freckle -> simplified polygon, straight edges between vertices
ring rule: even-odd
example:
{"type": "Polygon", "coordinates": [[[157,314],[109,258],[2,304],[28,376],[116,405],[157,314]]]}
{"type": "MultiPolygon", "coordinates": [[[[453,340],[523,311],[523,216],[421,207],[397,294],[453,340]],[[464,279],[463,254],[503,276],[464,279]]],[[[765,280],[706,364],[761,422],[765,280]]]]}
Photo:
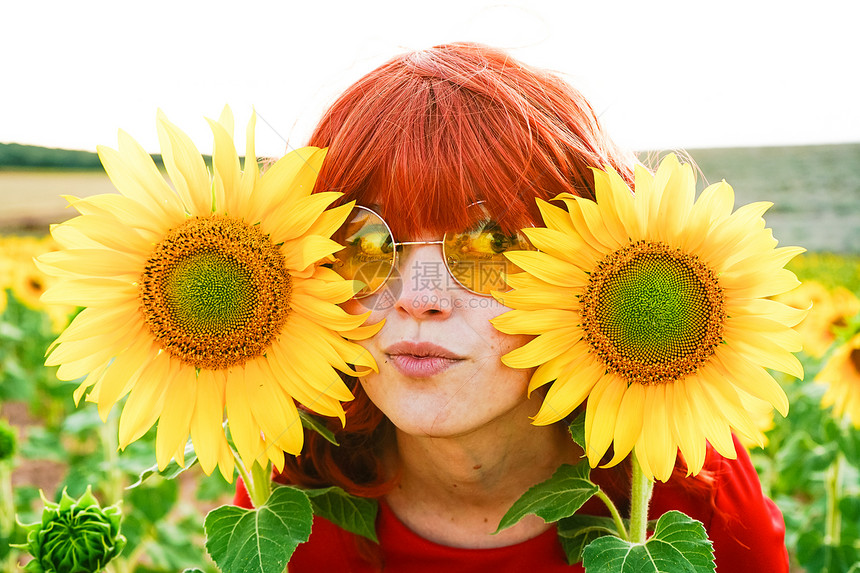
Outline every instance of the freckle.
{"type": "Polygon", "coordinates": [[[483,523],[488,523],[488,518],[485,517],[483,521],[485,522],[483,523]]]}
{"type": "Polygon", "coordinates": [[[457,488],[458,487],[457,484],[452,484],[453,489],[454,488],[457,488]]]}
{"type": "Polygon", "coordinates": [[[481,469],[482,465],[483,464],[479,464],[474,466],[473,465],[473,470],[476,470],[481,469]]]}

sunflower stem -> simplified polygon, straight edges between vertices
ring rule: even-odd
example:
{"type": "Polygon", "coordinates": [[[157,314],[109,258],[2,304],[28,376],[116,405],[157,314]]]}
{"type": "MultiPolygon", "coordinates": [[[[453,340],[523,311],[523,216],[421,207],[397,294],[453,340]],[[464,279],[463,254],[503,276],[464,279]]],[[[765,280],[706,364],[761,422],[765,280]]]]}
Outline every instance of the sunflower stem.
{"type": "Polygon", "coordinates": [[[648,510],[653,489],[653,482],[644,474],[634,453],[632,457],[631,502],[630,525],[630,534],[629,541],[633,543],[645,543],[647,536],[648,510]]]}
{"type": "Polygon", "coordinates": [[[255,508],[265,504],[271,494],[272,488],[272,484],[271,480],[272,472],[270,462],[263,466],[256,462],[252,466],[251,476],[254,482],[254,486],[256,497],[254,500],[255,508]]]}
{"type": "Polygon", "coordinates": [[[841,475],[845,457],[843,453],[839,450],[833,463],[828,469],[826,477],[826,518],[824,543],[826,547],[837,547],[841,541],[841,512],[839,508],[839,502],[842,495],[842,482],[841,475]]]}
{"type": "Polygon", "coordinates": [[[234,460],[238,471],[245,485],[252,503],[255,509],[265,504],[271,493],[271,468],[269,462],[265,467],[261,466],[258,462],[254,461],[250,473],[248,471],[235,451],[233,451],[234,460]]]}
{"type": "Polygon", "coordinates": [[[106,466],[107,481],[102,485],[103,493],[109,504],[116,503],[122,499],[122,494],[125,483],[124,475],[119,465],[118,423],[119,415],[116,409],[112,409],[105,423],[100,426],[99,430],[106,466]]]}
{"type": "MultiPolygon", "coordinates": [[[[14,493],[11,480],[11,462],[7,461],[0,461],[0,533],[4,536],[11,536],[13,532],[15,524],[15,516],[14,493]]],[[[15,551],[10,551],[5,561],[5,566],[3,570],[10,571],[16,570],[17,560],[17,556],[15,551]]]]}
{"type": "Polygon", "coordinates": [[[630,540],[629,534],[625,526],[622,518],[616,506],[606,494],[599,488],[596,494],[595,494],[605,505],[608,509],[614,522],[620,538],[627,541],[630,540]]]}

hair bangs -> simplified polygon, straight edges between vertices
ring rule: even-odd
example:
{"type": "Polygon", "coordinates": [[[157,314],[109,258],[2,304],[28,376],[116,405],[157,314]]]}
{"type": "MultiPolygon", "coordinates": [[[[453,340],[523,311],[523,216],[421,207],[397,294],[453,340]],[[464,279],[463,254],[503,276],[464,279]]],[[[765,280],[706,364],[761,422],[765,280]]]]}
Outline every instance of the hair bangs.
{"type": "Polygon", "coordinates": [[[594,113],[582,96],[553,75],[529,68],[503,54],[480,46],[459,44],[409,54],[389,62],[358,81],[329,108],[308,144],[330,149],[317,182],[317,190],[344,191],[346,199],[377,208],[397,236],[404,237],[422,233],[437,234],[469,225],[465,207],[481,200],[499,224],[508,229],[527,227],[540,219],[534,198],[550,199],[562,191],[593,198],[593,177],[589,167],[615,166],[624,177],[632,180],[632,167],[619,159],[613,145],[603,136],[594,113]]]}
{"type": "Polygon", "coordinates": [[[526,189],[535,178],[531,177],[530,140],[521,136],[526,130],[498,104],[481,100],[476,95],[448,82],[413,75],[400,79],[402,88],[375,99],[375,117],[369,121],[361,106],[355,106],[329,144],[329,153],[317,184],[317,190],[337,190],[346,193],[348,199],[379,210],[397,236],[404,237],[422,233],[441,234],[447,230],[464,228],[473,222],[467,219],[467,206],[482,200],[497,222],[511,229],[529,225],[535,218],[534,191],[526,189]]]}

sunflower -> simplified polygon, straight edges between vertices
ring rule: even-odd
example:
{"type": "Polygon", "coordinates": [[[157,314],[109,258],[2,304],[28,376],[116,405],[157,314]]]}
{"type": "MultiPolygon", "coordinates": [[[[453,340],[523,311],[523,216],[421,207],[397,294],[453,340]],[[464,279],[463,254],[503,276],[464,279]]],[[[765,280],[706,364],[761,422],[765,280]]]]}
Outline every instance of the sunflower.
{"type": "Polygon", "coordinates": [[[850,420],[854,427],[860,429],[860,333],[857,333],[844,344],[840,345],[833,353],[815,379],[816,382],[829,385],[822,399],[822,408],[833,407],[833,414],[837,419],[844,416],[850,420]]]}
{"type": "Polygon", "coordinates": [[[725,457],[736,456],[730,432],[734,430],[761,445],[763,437],[744,405],[747,395],[770,403],[785,416],[789,405],[785,393],[765,368],[772,368],[802,378],[802,366],[792,353],[800,349],[800,337],[790,328],[802,319],[805,312],[765,298],[794,288],[799,282],[783,265],[804,249],[793,247],[779,248],[761,216],[771,204],[758,202],[733,211],[733,189],[724,182],[709,186],[696,201],[694,171],[669,154],[654,174],[639,166],[635,173],[636,195],[614,170],[594,171],[597,202],[562,193],[557,198],[567,210],[538,200],[546,227],[523,230],[538,251],[505,253],[525,272],[507,277],[512,292],[494,294],[499,301],[513,309],[491,321],[504,333],[538,335],[531,341],[501,358],[510,368],[535,368],[528,392],[552,382],[533,423],[543,426],[566,417],[586,399],[586,455],[594,467],[614,444],[614,455],[606,465],[616,465],[633,450],[646,476],[664,481],[671,475],[679,447],[692,474],[698,473],[704,463],[706,439],[725,457]]]}
{"type": "Polygon", "coordinates": [[[801,286],[773,299],[793,307],[809,309],[809,313],[797,326],[797,331],[801,334],[804,352],[816,358],[821,358],[830,348],[836,340],[836,331],[847,325],[848,319],[860,312],[860,302],[852,292],[840,286],[830,290],[817,281],[805,281],[801,286]]]}
{"type": "MultiPolygon", "coordinates": [[[[33,262],[34,257],[57,250],[58,246],[51,237],[17,236],[10,236],[0,239],[0,290],[8,290],[15,299],[30,310],[47,313],[53,332],[58,333],[68,325],[70,314],[74,311],[74,307],[67,305],[46,305],[41,302],[40,297],[50,285],[56,283],[55,279],[39,270],[33,262]]],[[[5,292],[0,298],[6,300],[5,292]]]]}
{"type": "Polygon", "coordinates": [[[51,347],[46,365],[59,365],[58,377],[67,381],[87,376],[75,392],[76,403],[86,391],[104,420],[115,403],[128,394],[119,422],[120,449],[139,438],[157,421],[156,456],[160,469],[174,456],[181,465],[189,433],[202,468],[208,475],[217,467],[229,481],[233,474],[233,455],[222,425],[225,413],[231,437],[245,466],[270,461],[279,469],[284,465],[283,453],[299,454],[304,439],[295,401],[320,414],[345,419],[341,401],[353,398],[335,369],[357,376],[377,367],[371,356],[352,340],[372,335],[376,328],[362,327],[366,315],[351,316],[336,305],[349,299],[359,287],[323,265],[340,246],[329,238],[352,209],[351,204],[327,209],[342,194],[329,192],[310,194],[326,151],[308,147],[288,153],[261,176],[254,151],[254,116],[249,123],[243,172],[232,138],[233,114],[226,107],[218,122],[209,120],[214,135],[213,174],[190,139],[160,113],[157,121],[161,150],[172,189],[147,153],[129,136],[120,130],[118,151],[100,146],[99,157],[119,193],[68,200],[81,215],[51,229],[62,250],[39,257],[38,266],[61,280],[42,296],[46,302],[86,306],[51,347]]]}

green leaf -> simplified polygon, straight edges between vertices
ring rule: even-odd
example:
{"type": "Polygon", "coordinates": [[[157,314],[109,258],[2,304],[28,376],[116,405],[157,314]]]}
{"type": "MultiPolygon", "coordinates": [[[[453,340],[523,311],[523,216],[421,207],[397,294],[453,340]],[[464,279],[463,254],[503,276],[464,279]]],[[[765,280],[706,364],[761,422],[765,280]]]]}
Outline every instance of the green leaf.
{"type": "Polygon", "coordinates": [[[605,535],[617,535],[613,518],[575,514],[559,521],[557,527],[557,533],[570,565],[582,561],[582,551],[594,540],[605,535]]]}
{"type": "Polygon", "coordinates": [[[137,481],[127,487],[126,489],[132,489],[138,487],[146,480],[154,475],[158,475],[166,479],[173,479],[183,472],[193,467],[197,462],[197,457],[191,441],[186,444],[184,457],[185,467],[180,466],[175,459],[172,459],[164,469],[160,471],[157,465],[151,466],[139,474],[137,481]]]}
{"type": "Polygon", "coordinates": [[[154,480],[133,489],[126,494],[125,499],[131,505],[131,513],[139,513],[142,521],[154,523],[166,517],[179,499],[179,485],[177,481],[171,480],[154,480]]]}
{"type": "Polygon", "coordinates": [[[334,445],[339,446],[339,444],[336,439],[334,433],[325,426],[322,420],[301,408],[298,411],[303,427],[315,431],[325,439],[334,445]]]}
{"type": "Polygon", "coordinates": [[[182,571],[182,573],[204,573],[204,571],[200,569],[195,567],[196,568],[187,568],[182,571]]]}
{"type": "Polygon", "coordinates": [[[65,434],[79,434],[98,430],[103,424],[98,412],[98,408],[91,408],[82,408],[66,416],[62,422],[61,431],[65,434]]]}
{"type": "Polygon", "coordinates": [[[362,498],[351,495],[338,487],[331,487],[323,489],[306,490],[315,514],[328,520],[345,530],[367,538],[378,543],[375,524],[378,511],[378,503],[375,499],[362,498]]]}
{"type": "Polygon", "coordinates": [[[223,506],[211,511],[205,519],[204,526],[207,537],[205,546],[211,557],[222,571],[233,573],[283,573],[291,556],[298,545],[306,541],[310,536],[313,518],[312,508],[307,496],[301,491],[291,487],[276,487],[265,504],[254,510],[250,510],[232,506],[223,506]]]}
{"type": "Polygon", "coordinates": [[[572,439],[584,451],[586,451],[585,438],[585,410],[583,409],[570,424],[568,428],[572,439]]]}
{"type": "Polygon", "coordinates": [[[583,552],[583,565],[588,573],[715,573],[715,567],[712,544],[708,539],[703,524],[677,511],[670,511],[660,517],[656,523],[654,535],[643,544],[632,543],[613,536],[603,536],[590,543],[583,552]]]}
{"type": "Polygon", "coordinates": [[[534,486],[527,491],[514,503],[501,520],[496,533],[515,524],[527,514],[536,514],[547,522],[554,522],[572,515],[589,499],[598,491],[599,487],[589,480],[590,469],[586,460],[574,466],[565,463],[559,467],[550,479],[534,486]]]}

